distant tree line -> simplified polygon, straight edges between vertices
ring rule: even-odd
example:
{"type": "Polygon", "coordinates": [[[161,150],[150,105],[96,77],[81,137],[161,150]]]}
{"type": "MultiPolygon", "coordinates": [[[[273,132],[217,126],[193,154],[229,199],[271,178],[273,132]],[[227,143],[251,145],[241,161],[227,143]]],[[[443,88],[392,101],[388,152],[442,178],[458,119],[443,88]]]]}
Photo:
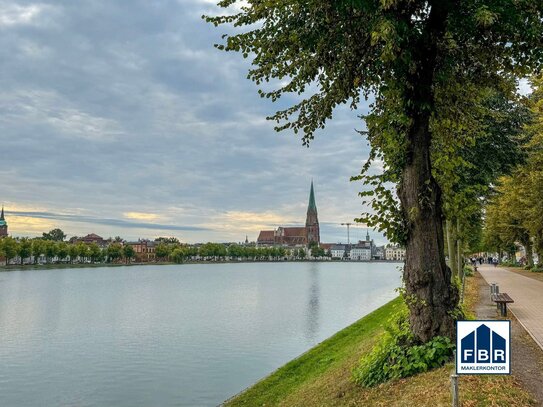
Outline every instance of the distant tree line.
{"type": "MultiPolygon", "coordinates": [[[[64,240],[66,236],[62,230],[54,228],[51,232],[43,233],[42,238],[19,238],[7,237],[0,240],[0,258],[4,259],[6,265],[11,263],[13,259],[17,258],[21,265],[31,259],[33,264],[44,262],[48,264],[55,263],[117,263],[121,262],[130,263],[137,257],[133,246],[124,242],[120,237],[111,240],[107,247],[101,247],[95,243],[87,243],[78,241],[68,242],[64,240]]],[[[249,261],[305,260],[310,255],[314,258],[332,257],[330,253],[315,245],[309,248],[262,247],[234,244],[208,243],[198,246],[192,246],[180,243],[177,238],[156,238],[155,255],[156,261],[182,263],[186,261],[222,261],[226,260],[249,261]]]]}
{"type": "MultiPolygon", "coordinates": [[[[235,244],[229,244],[213,243],[209,242],[199,246],[191,246],[179,244],[172,244],[162,243],[158,244],[155,250],[155,254],[158,260],[180,263],[189,260],[194,260],[198,259],[206,261],[212,260],[217,261],[229,259],[242,261],[243,260],[263,261],[268,260],[272,261],[284,259],[303,260],[308,257],[307,249],[301,248],[269,247],[260,247],[235,244]]],[[[312,251],[313,257],[318,258],[326,256],[323,249],[317,248],[312,251]]]]}
{"type": "Polygon", "coordinates": [[[13,258],[18,257],[21,265],[27,258],[32,258],[34,264],[38,264],[41,259],[45,258],[45,263],[49,264],[54,262],[69,263],[84,263],[117,262],[123,260],[128,263],[134,258],[135,254],[134,248],[129,245],[123,245],[117,242],[112,243],[104,249],[95,243],[87,244],[82,242],[72,243],[63,241],[47,240],[40,238],[31,239],[27,238],[18,238],[6,237],[0,240],[0,257],[4,258],[7,265],[13,258]]]}

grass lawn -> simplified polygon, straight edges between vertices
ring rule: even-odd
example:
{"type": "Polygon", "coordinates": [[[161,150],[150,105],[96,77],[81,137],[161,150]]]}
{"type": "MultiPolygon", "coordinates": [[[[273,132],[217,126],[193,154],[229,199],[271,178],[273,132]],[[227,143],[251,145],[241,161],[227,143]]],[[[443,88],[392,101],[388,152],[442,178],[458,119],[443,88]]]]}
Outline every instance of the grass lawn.
{"type": "MultiPolygon", "coordinates": [[[[393,313],[403,306],[398,298],[387,304],[338,333],[282,367],[250,388],[226,402],[226,406],[450,406],[450,374],[453,368],[452,364],[410,378],[394,381],[370,389],[362,388],[351,381],[351,370],[356,366],[362,355],[370,351],[383,331],[383,326],[393,313]]],[[[536,405],[531,395],[521,388],[514,376],[462,376],[460,380],[461,401],[463,406],[524,406],[536,405]]],[[[477,301],[478,289],[468,277],[466,293],[466,309],[472,314],[477,301]]]]}

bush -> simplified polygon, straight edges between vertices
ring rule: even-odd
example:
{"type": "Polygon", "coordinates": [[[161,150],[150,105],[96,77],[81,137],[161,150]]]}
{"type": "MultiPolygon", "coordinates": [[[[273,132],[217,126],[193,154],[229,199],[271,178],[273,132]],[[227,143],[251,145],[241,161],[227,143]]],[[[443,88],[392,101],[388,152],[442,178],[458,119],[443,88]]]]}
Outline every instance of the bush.
{"type": "Polygon", "coordinates": [[[527,266],[524,266],[524,270],[532,270],[532,269],[529,265],[525,265],[527,266]]]}
{"type": "Polygon", "coordinates": [[[465,266],[464,269],[464,275],[469,277],[474,275],[474,271],[472,267],[470,266],[465,266]]]}
{"type": "Polygon", "coordinates": [[[422,344],[416,344],[410,331],[406,311],[394,316],[387,326],[383,336],[371,352],[362,358],[359,366],[354,369],[353,376],[355,382],[365,387],[371,387],[389,380],[403,378],[435,368],[442,366],[452,358],[455,345],[446,337],[435,337],[429,342],[422,344]]]}
{"type": "Polygon", "coordinates": [[[531,270],[533,272],[535,272],[540,273],[538,272],[543,272],[543,268],[538,266],[534,266],[531,270]]]}

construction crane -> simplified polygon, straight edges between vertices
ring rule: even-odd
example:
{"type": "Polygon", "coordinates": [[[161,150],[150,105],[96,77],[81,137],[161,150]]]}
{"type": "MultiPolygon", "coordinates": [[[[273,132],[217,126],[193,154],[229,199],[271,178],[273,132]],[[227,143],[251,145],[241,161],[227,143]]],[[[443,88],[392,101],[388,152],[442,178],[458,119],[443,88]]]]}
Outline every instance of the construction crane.
{"type": "Polygon", "coordinates": [[[348,241],[348,245],[350,245],[350,226],[353,224],[349,222],[345,223],[341,223],[342,226],[347,226],[347,233],[348,241]]]}

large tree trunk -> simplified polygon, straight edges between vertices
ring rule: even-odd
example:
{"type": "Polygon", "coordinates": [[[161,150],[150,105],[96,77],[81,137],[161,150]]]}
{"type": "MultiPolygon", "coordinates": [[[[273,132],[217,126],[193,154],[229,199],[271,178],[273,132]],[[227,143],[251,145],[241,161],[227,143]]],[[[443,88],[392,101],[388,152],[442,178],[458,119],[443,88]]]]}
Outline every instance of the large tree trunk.
{"type": "Polygon", "coordinates": [[[417,340],[421,342],[427,342],[435,336],[455,337],[455,313],[458,303],[458,289],[451,282],[451,272],[445,261],[444,250],[443,219],[440,187],[432,175],[430,151],[431,144],[430,117],[435,108],[434,94],[436,69],[438,65],[438,49],[445,33],[449,10],[454,6],[454,1],[444,0],[430,1],[431,9],[428,21],[420,37],[411,44],[414,68],[406,75],[405,86],[406,114],[411,120],[409,129],[406,135],[406,160],[403,165],[401,181],[398,190],[402,212],[407,228],[406,251],[406,260],[403,273],[411,330],[417,340]]]}
{"type": "Polygon", "coordinates": [[[407,301],[410,312],[410,323],[413,334],[420,342],[426,342],[437,335],[455,338],[455,320],[452,315],[458,303],[458,291],[451,281],[451,272],[445,263],[444,253],[443,220],[441,202],[441,189],[431,174],[430,145],[431,138],[427,119],[416,124],[409,141],[409,159],[403,172],[402,181],[398,191],[404,216],[407,221],[407,231],[406,260],[403,274],[407,301]]]}
{"type": "Polygon", "coordinates": [[[538,256],[538,262],[537,264],[540,269],[543,264],[543,231],[541,231],[537,234],[536,241],[536,252],[538,256]]]}
{"type": "Polygon", "coordinates": [[[524,237],[521,242],[524,248],[525,248],[526,258],[527,265],[531,268],[532,268],[534,264],[533,257],[533,251],[531,241],[531,240],[528,235],[525,239],[524,237]]]}
{"type": "Polygon", "coordinates": [[[456,227],[456,232],[457,240],[456,244],[457,250],[457,261],[456,270],[458,278],[462,279],[463,277],[463,269],[464,265],[463,258],[463,243],[461,237],[461,227],[460,220],[461,219],[457,218],[456,227]]]}
{"type": "Polygon", "coordinates": [[[447,219],[446,222],[447,244],[448,249],[449,265],[451,269],[453,275],[457,275],[456,244],[456,238],[453,232],[452,220],[447,219]]]}

